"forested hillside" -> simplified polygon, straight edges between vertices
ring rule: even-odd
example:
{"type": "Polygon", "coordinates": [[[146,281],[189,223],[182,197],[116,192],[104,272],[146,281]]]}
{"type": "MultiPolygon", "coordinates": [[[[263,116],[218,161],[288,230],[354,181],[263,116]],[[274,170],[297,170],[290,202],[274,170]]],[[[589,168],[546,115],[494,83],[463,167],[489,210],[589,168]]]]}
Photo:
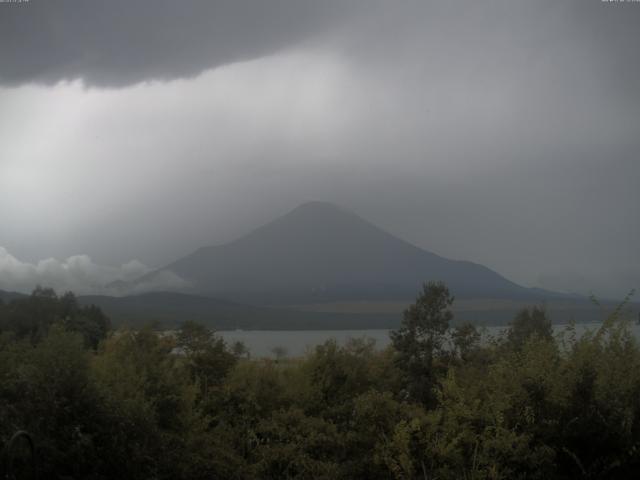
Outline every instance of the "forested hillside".
{"type": "Polygon", "coordinates": [[[469,324],[451,328],[453,299],[444,284],[427,284],[404,314],[401,327],[392,334],[392,346],[381,352],[362,339],[342,347],[329,340],[301,359],[251,359],[241,344],[228,345],[204,327],[188,321],[173,336],[149,329],[111,331],[108,320],[97,307],[79,307],[72,293],[59,297],[51,291],[38,289],[30,297],[0,304],[0,450],[15,431],[26,430],[36,442],[35,461],[26,460],[16,478],[36,473],[42,478],[223,479],[512,479],[605,479],[636,478],[640,463],[640,348],[626,326],[623,307],[615,311],[597,330],[578,338],[570,325],[562,335],[554,338],[545,310],[536,306],[521,311],[503,336],[481,343],[477,330],[469,324]]]}

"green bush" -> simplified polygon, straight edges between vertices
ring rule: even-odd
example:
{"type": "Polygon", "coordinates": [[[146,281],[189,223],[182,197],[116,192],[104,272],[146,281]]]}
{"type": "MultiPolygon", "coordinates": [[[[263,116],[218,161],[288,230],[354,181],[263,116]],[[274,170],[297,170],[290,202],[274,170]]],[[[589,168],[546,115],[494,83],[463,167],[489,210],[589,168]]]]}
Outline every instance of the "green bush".
{"type": "Polygon", "coordinates": [[[484,343],[472,325],[450,328],[452,298],[443,284],[427,284],[386,350],[377,350],[371,341],[354,340],[343,346],[329,340],[301,358],[249,359],[244,349],[230,346],[210,331],[189,321],[175,335],[145,329],[107,332],[102,311],[78,308],[72,295],[58,296],[41,288],[28,299],[0,306],[0,447],[15,430],[27,429],[37,441],[38,472],[41,478],[222,479],[574,479],[634,479],[640,468],[640,346],[619,313],[594,330],[578,337],[571,326],[554,338],[545,311],[536,307],[520,312],[504,336],[484,343]]]}

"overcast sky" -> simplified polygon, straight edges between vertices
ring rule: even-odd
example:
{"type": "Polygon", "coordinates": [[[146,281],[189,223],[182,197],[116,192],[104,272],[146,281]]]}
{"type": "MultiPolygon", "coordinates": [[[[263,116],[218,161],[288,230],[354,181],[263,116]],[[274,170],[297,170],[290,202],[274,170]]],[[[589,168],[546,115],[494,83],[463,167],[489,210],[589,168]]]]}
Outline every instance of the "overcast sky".
{"type": "Polygon", "coordinates": [[[592,0],[454,1],[313,0],[140,1],[25,0],[21,3],[0,3],[0,289],[27,289],[36,281],[87,291],[108,280],[126,279],[170,262],[198,247],[228,241],[308,200],[328,200],[353,211],[414,244],[444,256],[482,263],[522,285],[619,297],[640,284],[640,3],[592,0]]]}

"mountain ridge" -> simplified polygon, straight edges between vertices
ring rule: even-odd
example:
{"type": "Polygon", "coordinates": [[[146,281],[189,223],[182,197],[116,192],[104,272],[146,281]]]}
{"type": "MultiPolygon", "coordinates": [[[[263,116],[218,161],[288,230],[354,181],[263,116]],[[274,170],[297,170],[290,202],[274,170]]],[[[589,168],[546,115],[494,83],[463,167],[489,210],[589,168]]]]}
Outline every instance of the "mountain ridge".
{"type": "Polygon", "coordinates": [[[562,294],[523,287],[483,265],[469,261],[447,259],[395,236],[348,210],[327,202],[308,202],[228,243],[203,247],[143,277],[138,281],[147,281],[162,272],[172,272],[191,283],[190,293],[213,296],[246,303],[263,304],[283,304],[301,302],[347,300],[381,300],[413,298],[423,282],[430,280],[444,281],[456,296],[467,298],[513,298],[537,300],[547,298],[564,298],[562,294]]]}

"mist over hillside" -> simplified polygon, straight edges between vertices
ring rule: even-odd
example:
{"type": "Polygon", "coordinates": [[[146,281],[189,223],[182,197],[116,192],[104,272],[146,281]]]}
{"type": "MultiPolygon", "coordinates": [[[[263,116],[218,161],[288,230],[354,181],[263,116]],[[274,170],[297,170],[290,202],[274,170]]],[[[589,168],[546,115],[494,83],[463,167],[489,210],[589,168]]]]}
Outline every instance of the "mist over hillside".
{"type": "Polygon", "coordinates": [[[420,285],[425,281],[434,280],[445,281],[457,297],[476,298],[541,299],[563,297],[559,294],[521,287],[485,266],[466,261],[447,259],[413,245],[388,233],[349,211],[327,202],[310,202],[299,206],[285,215],[228,244],[204,247],[191,254],[139,279],[140,283],[153,282],[154,277],[172,272],[188,282],[193,292],[252,303],[281,304],[304,302],[347,300],[374,300],[411,299],[420,285]]]}

